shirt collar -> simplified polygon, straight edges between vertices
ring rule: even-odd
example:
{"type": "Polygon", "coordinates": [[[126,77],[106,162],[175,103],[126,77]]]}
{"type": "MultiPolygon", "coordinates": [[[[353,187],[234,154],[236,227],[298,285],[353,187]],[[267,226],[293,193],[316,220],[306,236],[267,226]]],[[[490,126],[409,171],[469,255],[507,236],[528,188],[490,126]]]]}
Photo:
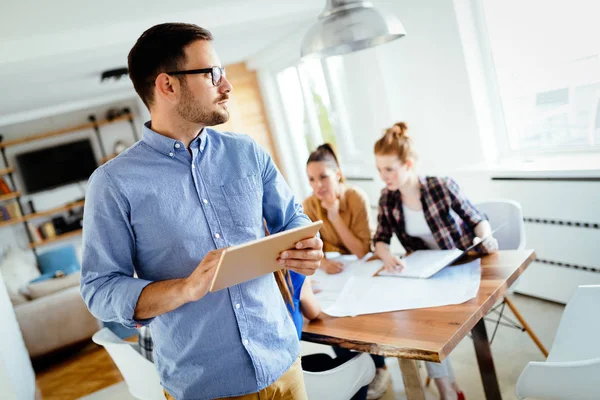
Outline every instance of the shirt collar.
{"type": "MultiPolygon", "coordinates": [[[[151,124],[150,120],[143,125],[142,140],[155,150],[166,156],[173,158],[178,153],[176,152],[186,151],[185,145],[180,141],[165,136],[154,131],[150,128],[151,124]]],[[[206,128],[203,128],[201,132],[190,144],[190,148],[199,150],[201,153],[206,146],[208,137],[206,128]]]]}

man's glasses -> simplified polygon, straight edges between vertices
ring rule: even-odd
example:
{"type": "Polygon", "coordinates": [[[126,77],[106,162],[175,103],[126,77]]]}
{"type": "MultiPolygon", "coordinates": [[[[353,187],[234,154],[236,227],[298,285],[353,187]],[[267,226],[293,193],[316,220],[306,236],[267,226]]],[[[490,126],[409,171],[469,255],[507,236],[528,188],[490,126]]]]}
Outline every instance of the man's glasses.
{"type": "Polygon", "coordinates": [[[215,67],[201,69],[178,71],[167,72],[168,75],[175,75],[196,74],[200,74],[211,73],[212,81],[213,86],[218,86],[222,83],[222,78],[227,76],[224,67],[213,66],[215,67]]]}

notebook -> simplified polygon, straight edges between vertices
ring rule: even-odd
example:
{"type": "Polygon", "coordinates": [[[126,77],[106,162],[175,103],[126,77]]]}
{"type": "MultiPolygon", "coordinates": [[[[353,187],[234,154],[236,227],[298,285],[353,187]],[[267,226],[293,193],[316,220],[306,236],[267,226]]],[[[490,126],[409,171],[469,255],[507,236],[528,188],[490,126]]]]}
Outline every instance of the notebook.
{"type": "Polygon", "coordinates": [[[431,277],[444,268],[458,261],[470,251],[476,249],[486,239],[491,236],[497,231],[507,224],[502,224],[495,229],[479,243],[470,246],[464,250],[457,249],[445,250],[418,250],[412,253],[403,259],[406,265],[402,271],[396,272],[389,272],[384,270],[378,273],[378,276],[388,276],[425,279],[431,277]]]}

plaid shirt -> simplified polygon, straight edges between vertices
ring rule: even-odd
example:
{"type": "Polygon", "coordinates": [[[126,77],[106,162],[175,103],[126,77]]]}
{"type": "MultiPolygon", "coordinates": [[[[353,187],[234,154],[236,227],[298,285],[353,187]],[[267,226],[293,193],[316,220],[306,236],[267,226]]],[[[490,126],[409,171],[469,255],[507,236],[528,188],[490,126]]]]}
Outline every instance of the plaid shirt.
{"type": "MultiPolygon", "coordinates": [[[[452,178],[428,177],[419,177],[421,189],[421,201],[426,221],[440,249],[466,248],[471,244],[475,236],[474,231],[475,226],[485,218],[462,193],[457,183],[452,178]]],[[[383,242],[389,244],[392,236],[395,232],[403,247],[409,252],[428,248],[421,238],[409,236],[406,232],[400,190],[390,191],[386,188],[382,190],[379,203],[378,226],[374,238],[374,242],[383,242]]]]}
{"type": "Polygon", "coordinates": [[[143,326],[138,329],[138,343],[141,355],[153,363],[153,341],[151,335],[150,328],[147,326],[143,326]]]}

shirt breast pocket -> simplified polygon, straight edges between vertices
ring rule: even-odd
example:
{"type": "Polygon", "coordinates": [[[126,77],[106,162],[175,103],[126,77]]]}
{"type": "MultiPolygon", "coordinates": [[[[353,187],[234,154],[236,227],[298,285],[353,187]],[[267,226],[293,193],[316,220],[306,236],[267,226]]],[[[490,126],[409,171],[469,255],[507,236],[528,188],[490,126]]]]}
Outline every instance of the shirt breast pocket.
{"type": "Polygon", "coordinates": [[[221,188],[232,218],[233,224],[239,226],[251,227],[262,223],[262,184],[259,173],[238,179],[222,185],[221,188]]]}

